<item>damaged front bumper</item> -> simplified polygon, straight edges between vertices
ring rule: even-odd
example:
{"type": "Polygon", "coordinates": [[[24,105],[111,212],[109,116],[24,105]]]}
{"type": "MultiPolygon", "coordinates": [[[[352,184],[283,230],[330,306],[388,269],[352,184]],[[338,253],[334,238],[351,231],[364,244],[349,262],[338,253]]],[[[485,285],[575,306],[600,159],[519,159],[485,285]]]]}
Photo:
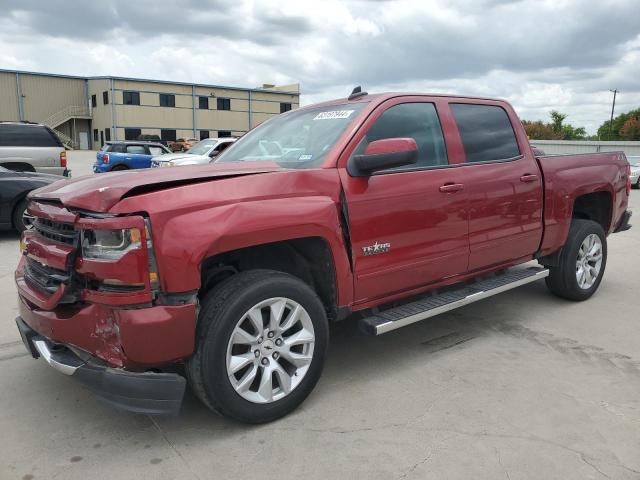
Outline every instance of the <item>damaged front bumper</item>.
{"type": "Polygon", "coordinates": [[[25,323],[22,318],[18,316],[16,323],[25,346],[34,358],[42,358],[53,368],[66,375],[71,376],[95,394],[103,401],[113,406],[129,411],[146,414],[177,414],[180,409],[186,385],[186,378],[174,373],[132,372],[118,368],[111,368],[98,359],[84,352],[73,349],[63,344],[57,344],[40,335],[25,323]]]}

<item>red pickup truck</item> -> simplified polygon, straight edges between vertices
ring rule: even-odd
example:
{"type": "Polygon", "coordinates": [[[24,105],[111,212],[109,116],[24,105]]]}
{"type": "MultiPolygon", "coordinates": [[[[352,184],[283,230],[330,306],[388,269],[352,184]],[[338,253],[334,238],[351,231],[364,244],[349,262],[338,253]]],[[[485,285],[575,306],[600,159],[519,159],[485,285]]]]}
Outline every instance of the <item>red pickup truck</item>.
{"type": "Polygon", "coordinates": [[[266,422],[287,414],[302,402],[318,381],[327,351],[329,323],[349,318],[360,321],[365,331],[378,335],[544,277],[551,292],[571,300],[586,300],[597,290],[606,266],[608,234],[629,228],[629,166],[622,152],[564,156],[535,156],[513,108],[501,100],[440,95],[355,93],[349,97],[288,112],[266,122],[243,137],[212,165],[113,173],[58,182],[31,193],[28,210],[36,220],[20,241],[23,254],[15,275],[19,296],[18,328],[29,351],[63,373],[71,375],[112,405],[143,413],[178,412],[187,380],[195,394],[212,410],[244,422],[266,422]]]}

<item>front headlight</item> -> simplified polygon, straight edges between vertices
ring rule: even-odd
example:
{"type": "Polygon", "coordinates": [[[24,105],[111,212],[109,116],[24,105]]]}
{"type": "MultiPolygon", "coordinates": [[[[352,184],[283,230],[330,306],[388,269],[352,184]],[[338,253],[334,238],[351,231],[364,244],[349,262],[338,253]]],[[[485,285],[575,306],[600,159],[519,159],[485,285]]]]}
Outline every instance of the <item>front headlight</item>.
{"type": "Polygon", "coordinates": [[[89,259],[108,260],[117,260],[130,251],[142,248],[140,230],[136,228],[130,229],[106,230],[81,230],[81,240],[82,256],[89,259]]]}

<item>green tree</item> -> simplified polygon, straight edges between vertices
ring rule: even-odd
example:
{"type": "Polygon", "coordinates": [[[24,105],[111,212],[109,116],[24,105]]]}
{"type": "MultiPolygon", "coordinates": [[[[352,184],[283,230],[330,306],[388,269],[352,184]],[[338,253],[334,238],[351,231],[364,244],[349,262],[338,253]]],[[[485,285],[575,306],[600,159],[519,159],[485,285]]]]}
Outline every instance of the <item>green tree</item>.
{"type": "MultiPolygon", "coordinates": [[[[625,126],[626,122],[632,118],[640,118],[640,108],[628,112],[620,114],[613,119],[613,125],[611,129],[610,128],[611,123],[610,120],[605,121],[598,129],[598,138],[602,140],[623,140],[621,133],[622,128],[625,126]]],[[[640,138],[635,137],[634,140],[640,140],[640,138]]]]}
{"type": "Polygon", "coordinates": [[[541,121],[529,121],[525,120],[522,122],[526,132],[530,139],[537,140],[577,140],[586,138],[586,132],[584,127],[575,127],[570,124],[565,123],[567,115],[554,110],[550,112],[551,123],[544,123],[541,121]]]}
{"type": "Polygon", "coordinates": [[[526,133],[529,138],[533,140],[544,140],[559,139],[560,137],[553,129],[549,124],[545,124],[541,121],[530,121],[524,120],[522,122],[526,133]]]}
{"type": "Polygon", "coordinates": [[[629,141],[640,140],[640,116],[629,117],[619,131],[619,134],[622,139],[629,141]]]}

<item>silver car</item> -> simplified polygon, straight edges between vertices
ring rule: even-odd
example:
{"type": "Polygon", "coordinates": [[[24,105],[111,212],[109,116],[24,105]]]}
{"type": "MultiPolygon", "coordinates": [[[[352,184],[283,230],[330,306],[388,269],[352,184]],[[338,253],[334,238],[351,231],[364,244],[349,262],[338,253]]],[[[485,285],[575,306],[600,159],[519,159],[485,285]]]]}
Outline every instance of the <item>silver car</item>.
{"type": "Polygon", "coordinates": [[[628,156],[627,159],[631,167],[631,173],[630,177],[631,181],[631,185],[635,188],[640,188],[640,156],[628,156]]]}
{"type": "Polygon", "coordinates": [[[61,142],[52,130],[44,125],[25,122],[0,122],[0,165],[10,170],[16,171],[37,172],[60,175],[70,176],[70,172],[67,168],[67,162],[66,151],[61,142]]]}
{"type": "Polygon", "coordinates": [[[185,152],[169,154],[153,157],[151,164],[152,168],[204,164],[212,162],[220,153],[236,141],[236,138],[223,137],[225,138],[214,138],[202,140],[185,152]]]}

